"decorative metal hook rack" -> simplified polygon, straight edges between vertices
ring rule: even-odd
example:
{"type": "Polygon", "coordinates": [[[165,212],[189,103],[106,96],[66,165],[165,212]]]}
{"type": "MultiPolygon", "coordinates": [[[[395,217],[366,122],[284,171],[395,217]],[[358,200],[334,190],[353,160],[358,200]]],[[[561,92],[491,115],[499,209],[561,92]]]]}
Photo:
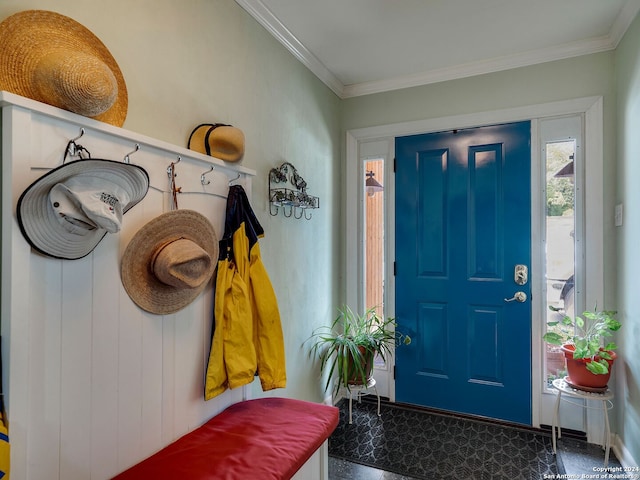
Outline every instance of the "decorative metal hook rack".
{"type": "Polygon", "coordinates": [[[307,184],[305,180],[299,174],[296,168],[290,162],[284,162],[279,167],[271,169],[269,173],[269,208],[271,216],[276,216],[279,212],[280,207],[282,207],[283,215],[287,217],[293,217],[297,219],[303,218],[310,220],[312,216],[309,210],[319,208],[319,197],[310,195],[306,192],[307,184]],[[286,184],[289,186],[274,187],[273,184],[286,184]]]}

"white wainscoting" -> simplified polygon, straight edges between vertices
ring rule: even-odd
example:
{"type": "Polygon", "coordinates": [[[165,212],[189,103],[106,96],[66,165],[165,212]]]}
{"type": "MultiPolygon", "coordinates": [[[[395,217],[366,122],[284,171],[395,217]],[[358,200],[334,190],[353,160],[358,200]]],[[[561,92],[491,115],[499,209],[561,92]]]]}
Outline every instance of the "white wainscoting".
{"type": "Polygon", "coordinates": [[[120,259],[132,235],[148,221],[170,208],[168,189],[167,167],[180,156],[175,183],[186,193],[178,195],[178,207],[197,210],[211,220],[219,237],[223,234],[226,198],[201,192],[227,194],[229,180],[237,177],[250,195],[253,170],[231,164],[17,96],[2,91],[2,269],[1,322],[5,395],[9,417],[12,454],[12,480],[45,480],[108,479],[196,427],[231,404],[243,399],[243,389],[232,390],[206,403],[203,398],[204,378],[210,343],[212,319],[212,296],[210,288],[181,312],[161,317],[142,311],[130,300],[120,281],[120,259]],[[139,164],[149,172],[152,188],[144,200],[125,215],[120,234],[108,234],[90,255],[80,260],[58,260],[34,253],[21,234],[14,210],[20,194],[36,179],[61,163],[67,142],[78,135],[82,126],[86,133],[77,141],[91,152],[92,158],[121,160],[138,145],[140,150],[130,156],[131,163],[139,164]],[[201,175],[213,165],[216,169],[205,177],[212,183],[202,186],[201,175]]]}

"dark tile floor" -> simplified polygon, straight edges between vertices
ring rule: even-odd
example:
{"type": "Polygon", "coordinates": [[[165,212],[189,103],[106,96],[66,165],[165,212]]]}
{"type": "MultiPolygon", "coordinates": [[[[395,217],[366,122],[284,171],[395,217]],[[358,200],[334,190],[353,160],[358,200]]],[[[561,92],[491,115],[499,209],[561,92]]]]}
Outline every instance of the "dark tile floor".
{"type": "Polygon", "coordinates": [[[394,473],[381,470],[340,459],[329,457],[329,480],[415,480],[414,477],[405,476],[394,473]]]}
{"type": "MultiPolygon", "coordinates": [[[[601,472],[599,469],[604,467],[604,459],[605,453],[603,448],[597,445],[587,443],[583,441],[562,437],[558,442],[558,453],[557,460],[559,473],[569,474],[578,478],[588,478],[601,472]]],[[[622,468],[613,451],[610,451],[608,466],[610,472],[606,478],[626,478],[622,475],[615,475],[616,472],[622,472],[622,468]]],[[[603,473],[600,474],[601,478],[605,478],[603,473]]]]}
{"type": "MultiPolygon", "coordinates": [[[[562,438],[558,444],[560,474],[573,475],[577,478],[588,478],[589,474],[593,475],[596,469],[603,466],[604,453],[601,447],[577,440],[562,438]]],[[[412,477],[397,474],[350,462],[340,459],[329,457],[329,480],[417,480],[412,477]]],[[[622,465],[611,451],[609,463],[612,472],[616,472],[622,465]]]]}
{"type": "MultiPolygon", "coordinates": [[[[566,478],[589,478],[596,473],[602,472],[604,457],[604,449],[598,445],[588,444],[583,438],[579,438],[563,430],[564,435],[558,442],[558,452],[557,457],[553,457],[558,474],[566,478]]],[[[414,477],[394,473],[329,456],[329,480],[419,480],[414,477]]],[[[609,469],[604,475],[609,475],[605,478],[622,478],[615,473],[623,470],[619,461],[616,457],[614,452],[610,451],[609,461],[608,465],[609,469]]]]}
{"type": "Polygon", "coordinates": [[[341,419],[340,424],[329,441],[329,451],[333,458],[329,470],[331,480],[344,479],[360,479],[369,480],[427,478],[434,480],[446,478],[453,480],[467,480],[473,478],[485,480],[514,480],[518,478],[537,480],[545,474],[556,474],[557,470],[549,436],[530,431],[474,419],[468,419],[398,404],[386,404],[381,410],[381,416],[376,415],[376,402],[364,399],[353,406],[353,425],[348,424],[348,409],[344,403],[339,404],[341,419]],[[348,461],[364,463],[373,467],[363,467],[348,461]],[[398,472],[391,474],[383,470],[398,472]]]}
{"type": "MultiPolygon", "coordinates": [[[[602,447],[587,443],[583,440],[563,436],[563,438],[558,440],[558,450],[557,463],[559,475],[569,475],[575,478],[586,478],[599,472],[604,465],[604,451],[602,447]]],[[[329,480],[420,480],[412,477],[386,471],[336,458],[329,456],[329,480]]],[[[621,478],[614,473],[622,471],[621,465],[614,452],[611,450],[608,464],[610,479],[621,478]]]]}

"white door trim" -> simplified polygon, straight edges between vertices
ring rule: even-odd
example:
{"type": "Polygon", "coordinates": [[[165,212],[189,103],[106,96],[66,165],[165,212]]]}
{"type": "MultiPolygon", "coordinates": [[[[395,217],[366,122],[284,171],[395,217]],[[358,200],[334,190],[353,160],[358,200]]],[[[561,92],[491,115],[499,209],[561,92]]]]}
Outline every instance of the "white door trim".
{"type": "MultiPolygon", "coordinates": [[[[346,301],[349,305],[360,306],[362,296],[362,280],[359,274],[360,240],[362,233],[361,207],[363,191],[359,179],[364,179],[359,152],[361,143],[373,141],[387,141],[390,157],[394,158],[394,138],[398,136],[511,122],[572,114],[585,113],[585,158],[586,170],[585,187],[587,191],[585,209],[587,213],[585,229],[590,235],[585,244],[585,270],[586,274],[585,297],[586,305],[603,304],[604,285],[603,264],[603,228],[604,222],[603,199],[603,100],[601,96],[594,96],[520,107],[391,124],[348,130],[346,134],[345,199],[345,272],[346,301]]],[[[543,344],[541,339],[542,325],[534,320],[532,327],[532,425],[536,427],[551,422],[547,418],[549,395],[543,392],[541,386],[543,344]]],[[[388,244],[387,257],[389,266],[387,270],[385,306],[388,315],[395,316],[393,264],[394,226],[393,219],[387,216],[385,237],[388,244]]],[[[538,147],[536,121],[532,130],[532,203],[540,204],[541,179],[536,167],[540,158],[538,147]]],[[[390,216],[394,211],[394,176],[385,174],[385,200],[390,216]]],[[[598,438],[597,421],[588,419],[587,430],[588,439],[598,438]]],[[[532,252],[532,273],[540,271],[541,253],[534,248],[532,252]]],[[[541,304],[534,302],[532,306],[533,319],[541,318],[541,304]]],[[[541,288],[535,284],[531,286],[533,299],[541,299],[541,288]]],[[[390,400],[395,400],[394,382],[390,377],[390,400]]],[[[540,218],[540,207],[532,212],[532,218],[540,218]]],[[[539,237],[531,238],[536,246],[541,244],[539,237]]]]}

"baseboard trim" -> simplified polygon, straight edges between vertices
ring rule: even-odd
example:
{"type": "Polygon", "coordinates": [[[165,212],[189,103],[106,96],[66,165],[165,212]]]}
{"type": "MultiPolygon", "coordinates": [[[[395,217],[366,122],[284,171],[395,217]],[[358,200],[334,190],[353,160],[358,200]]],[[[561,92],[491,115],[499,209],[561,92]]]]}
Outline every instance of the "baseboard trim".
{"type": "Polygon", "coordinates": [[[626,448],[619,435],[615,434],[614,433],[612,441],[612,449],[614,453],[619,460],[622,466],[625,468],[637,467],[640,463],[638,463],[637,459],[634,459],[628,449],[626,448]]]}
{"type": "MultiPolygon", "coordinates": [[[[565,437],[586,442],[588,442],[586,432],[579,430],[575,430],[566,428],[562,428],[562,437],[565,437]]],[[[540,427],[543,430],[547,432],[551,435],[552,427],[551,425],[542,424],[540,427]]]]}

